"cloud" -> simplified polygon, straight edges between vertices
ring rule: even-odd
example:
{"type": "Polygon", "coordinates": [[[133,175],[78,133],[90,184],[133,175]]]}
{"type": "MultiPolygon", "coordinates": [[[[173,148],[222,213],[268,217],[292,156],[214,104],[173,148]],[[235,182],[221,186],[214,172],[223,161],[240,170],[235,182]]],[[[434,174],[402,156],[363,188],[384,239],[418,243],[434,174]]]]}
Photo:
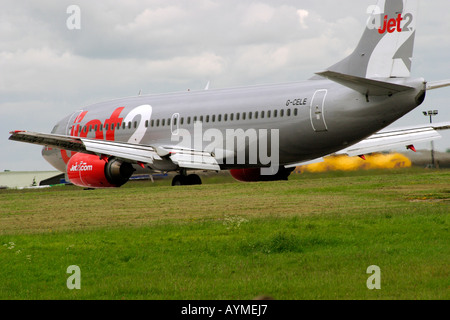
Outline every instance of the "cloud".
{"type": "Polygon", "coordinates": [[[300,24],[303,29],[308,29],[308,25],[306,24],[306,20],[309,15],[309,13],[308,11],[303,9],[300,9],[296,11],[299,18],[299,20],[300,24]]]}
{"type": "Polygon", "coordinates": [[[146,8],[143,12],[139,13],[136,17],[132,22],[125,25],[117,25],[115,28],[116,31],[121,32],[125,32],[125,34],[133,33],[138,32],[147,32],[153,29],[170,28],[171,24],[175,21],[179,21],[185,18],[186,12],[180,8],[172,5],[168,6],[168,7],[152,9],[146,8]]]}
{"type": "Polygon", "coordinates": [[[243,15],[241,24],[245,27],[246,26],[257,26],[268,23],[271,21],[275,14],[275,10],[272,6],[262,3],[252,3],[248,6],[246,6],[244,15],[243,15]]]}

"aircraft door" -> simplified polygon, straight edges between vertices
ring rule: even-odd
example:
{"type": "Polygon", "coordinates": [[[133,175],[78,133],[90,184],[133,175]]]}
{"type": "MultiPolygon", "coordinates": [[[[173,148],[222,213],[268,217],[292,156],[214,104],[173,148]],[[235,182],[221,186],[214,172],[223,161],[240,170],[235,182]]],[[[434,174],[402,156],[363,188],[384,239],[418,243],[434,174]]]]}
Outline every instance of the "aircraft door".
{"type": "Polygon", "coordinates": [[[325,101],[327,94],[327,89],[322,89],[315,92],[310,105],[310,116],[312,127],[316,132],[320,132],[327,131],[327,126],[325,120],[325,101]]]}

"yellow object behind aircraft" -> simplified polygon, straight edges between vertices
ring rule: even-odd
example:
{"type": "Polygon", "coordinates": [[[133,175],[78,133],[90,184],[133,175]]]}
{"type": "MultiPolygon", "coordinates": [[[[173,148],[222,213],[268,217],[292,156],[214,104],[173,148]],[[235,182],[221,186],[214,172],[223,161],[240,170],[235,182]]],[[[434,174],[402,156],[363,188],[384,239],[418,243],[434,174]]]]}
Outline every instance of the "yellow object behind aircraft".
{"type": "Polygon", "coordinates": [[[296,167],[295,173],[312,172],[339,171],[351,171],[365,169],[387,169],[411,167],[411,161],[405,156],[399,153],[387,154],[381,154],[377,153],[375,154],[365,156],[367,160],[364,160],[359,157],[349,157],[344,155],[325,157],[323,162],[300,166],[296,167]]]}

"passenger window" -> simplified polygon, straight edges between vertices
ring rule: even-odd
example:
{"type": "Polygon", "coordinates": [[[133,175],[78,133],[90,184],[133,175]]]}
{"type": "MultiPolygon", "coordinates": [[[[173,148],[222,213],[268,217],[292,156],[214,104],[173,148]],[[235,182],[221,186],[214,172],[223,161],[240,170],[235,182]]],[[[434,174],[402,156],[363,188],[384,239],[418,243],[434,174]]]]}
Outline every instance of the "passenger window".
{"type": "Polygon", "coordinates": [[[298,112],[298,109],[296,108],[294,108],[294,116],[297,116],[298,112]]]}

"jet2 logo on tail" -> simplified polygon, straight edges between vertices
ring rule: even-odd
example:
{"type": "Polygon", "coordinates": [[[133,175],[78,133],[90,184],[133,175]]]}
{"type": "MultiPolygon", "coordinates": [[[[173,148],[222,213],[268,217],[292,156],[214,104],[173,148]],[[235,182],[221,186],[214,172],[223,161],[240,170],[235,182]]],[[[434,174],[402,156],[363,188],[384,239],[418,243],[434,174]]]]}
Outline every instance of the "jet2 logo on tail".
{"type": "Polygon", "coordinates": [[[388,20],[388,15],[386,15],[385,14],[383,27],[379,28],[378,31],[380,34],[384,34],[387,30],[388,33],[392,33],[396,31],[398,32],[402,32],[402,30],[400,24],[403,19],[400,13],[397,17],[396,19],[393,18],[388,20]]]}
{"type": "Polygon", "coordinates": [[[379,34],[391,33],[398,32],[404,32],[413,31],[413,28],[409,26],[413,21],[413,16],[411,13],[407,13],[403,16],[399,13],[396,18],[389,18],[389,16],[383,14],[381,8],[375,5],[373,6],[368,6],[367,13],[371,15],[367,22],[367,26],[369,30],[377,29],[379,34]],[[402,28],[402,23],[404,24],[402,28]]]}
{"type": "Polygon", "coordinates": [[[378,29],[378,31],[381,35],[387,32],[392,33],[396,31],[399,32],[407,31],[411,31],[413,30],[409,26],[413,20],[413,16],[411,13],[407,13],[404,17],[404,19],[399,13],[396,19],[392,18],[388,20],[388,15],[385,15],[384,19],[384,23],[383,26],[378,29]],[[401,22],[406,20],[406,24],[401,29],[401,22]]]}

